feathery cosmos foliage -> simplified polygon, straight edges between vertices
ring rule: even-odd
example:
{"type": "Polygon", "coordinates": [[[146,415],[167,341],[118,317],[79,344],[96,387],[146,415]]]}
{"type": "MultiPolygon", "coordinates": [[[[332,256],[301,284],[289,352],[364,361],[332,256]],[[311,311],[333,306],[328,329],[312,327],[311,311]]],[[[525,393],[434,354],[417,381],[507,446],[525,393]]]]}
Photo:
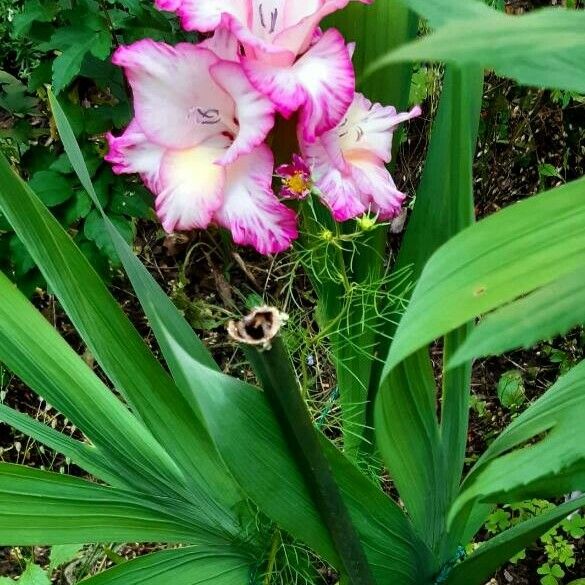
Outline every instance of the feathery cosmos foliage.
{"type": "MultiPolygon", "coordinates": [[[[194,583],[238,585],[270,582],[268,553],[275,532],[283,530],[339,571],[342,583],[373,585],[481,585],[500,565],[585,503],[585,497],[563,504],[486,542],[466,559],[460,550],[474,538],[493,505],[585,490],[585,364],[578,364],[512,423],[464,476],[471,359],[528,345],[582,322],[585,261],[585,178],[535,196],[474,223],[472,170],[486,66],[515,79],[547,87],[578,88],[585,74],[584,36],[573,33],[582,16],[562,9],[512,19],[475,0],[409,0],[390,2],[212,0],[158,0],[157,8],[178,13],[184,29],[200,33],[200,43],[173,46],[145,39],[116,50],[113,61],[123,68],[134,96],[135,119],[121,136],[109,135],[108,159],[117,173],[137,173],[156,197],[156,209],[166,231],[204,229],[213,224],[229,230],[234,241],[270,255],[290,248],[306,269],[319,298],[318,321],[332,344],[342,406],[344,452],[331,442],[312,423],[288,355],[278,337],[266,338],[268,308],[261,309],[238,325],[261,350],[249,346],[246,353],[264,391],[226,375],[105,214],[104,224],[156,338],[166,365],[158,361],[66,231],[4,159],[0,160],[0,209],[30,253],[116,393],[103,382],[4,275],[0,275],[0,361],[83,431],[84,441],[67,437],[25,415],[0,404],[0,420],[67,456],[99,482],[0,463],[0,545],[161,542],[170,548],[123,564],[85,581],[88,585],[194,583]],[[389,175],[393,134],[400,123],[422,114],[418,106],[405,114],[412,60],[433,59],[447,62],[441,99],[414,208],[396,260],[385,254],[386,224],[400,212],[405,198],[389,175]],[[379,452],[401,499],[396,502],[360,470],[360,463],[375,464],[379,452]],[[438,392],[427,346],[443,340],[442,389],[438,392]],[[530,42],[536,32],[549,40],[544,67],[530,42]],[[427,19],[433,31],[421,40],[414,40],[418,16],[427,19]],[[319,28],[325,17],[338,28],[319,28]],[[358,87],[351,58],[356,49],[358,87]],[[372,103],[361,90],[388,104],[372,103]]],[[[48,92],[56,125],[72,166],[99,211],[103,213],[78,144],[59,101],[48,92]]]]}

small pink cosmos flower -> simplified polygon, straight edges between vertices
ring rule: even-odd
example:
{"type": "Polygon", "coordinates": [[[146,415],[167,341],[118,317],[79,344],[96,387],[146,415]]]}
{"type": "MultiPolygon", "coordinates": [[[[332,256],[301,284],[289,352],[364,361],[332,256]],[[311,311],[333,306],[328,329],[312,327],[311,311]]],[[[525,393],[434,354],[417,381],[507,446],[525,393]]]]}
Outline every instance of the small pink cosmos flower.
{"type": "MultiPolygon", "coordinates": [[[[322,34],[317,27],[324,17],[346,6],[351,0],[155,0],[157,8],[178,12],[185,29],[207,33],[222,28],[229,29],[242,45],[241,62],[254,87],[270,98],[282,115],[288,117],[300,109],[300,122],[304,139],[310,142],[323,133],[333,128],[340,122],[352,101],[355,89],[355,76],[351,61],[351,49],[338,31],[331,29],[322,34]]],[[[373,0],[356,0],[368,4],[373,0]]]]}
{"type": "Polygon", "coordinates": [[[305,161],[298,154],[293,154],[292,163],[279,166],[275,171],[276,175],[282,179],[282,188],[279,194],[286,199],[305,199],[310,195],[313,185],[310,170],[305,161]]]}
{"type": "Polygon", "coordinates": [[[156,197],[156,210],[167,232],[178,230],[203,229],[214,223],[229,229],[236,243],[251,246],[263,254],[277,253],[288,248],[297,236],[296,214],[277,200],[271,186],[274,164],[272,152],[263,142],[274,123],[274,105],[253,87],[236,59],[237,46],[225,34],[200,45],[180,44],[175,47],[147,40],[119,48],[114,55],[113,62],[124,68],[134,94],[135,118],[120,138],[108,135],[110,149],[107,158],[116,173],[138,173],[156,197]]]}
{"type": "Polygon", "coordinates": [[[314,143],[306,141],[300,132],[299,141],[302,153],[312,170],[312,176],[324,202],[331,210],[335,220],[340,222],[357,217],[367,212],[372,212],[382,220],[392,219],[400,213],[405,195],[398,190],[385,165],[390,162],[393,134],[398,124],[421,115],[421,109],[417,106],[409,112],[398,114],[395,108],[374,104],[361,94],[356,93],[352,104],[344,118],[337,127],[325,133],[314,143]]]}

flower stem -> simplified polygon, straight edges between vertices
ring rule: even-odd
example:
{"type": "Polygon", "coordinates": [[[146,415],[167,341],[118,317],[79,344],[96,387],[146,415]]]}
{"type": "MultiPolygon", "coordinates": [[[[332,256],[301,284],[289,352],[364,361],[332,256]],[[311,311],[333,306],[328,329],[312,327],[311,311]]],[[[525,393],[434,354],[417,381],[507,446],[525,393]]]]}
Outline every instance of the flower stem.
{"type": "Polygon", "coordinates": [[[344,571],[351,585],[374,585],[375,583],[358,535],[344,502],[330,465],[321,446],[320,434],[314,426],[307,406],[302,397],[290,357],[281,338],[277,336],[272,340],[270,349],[260,350],[249,346],[245,347],[246,354],[264,389],[267,399],[275,414],[306,481],[317,508],[328,530],[344,571]]]}

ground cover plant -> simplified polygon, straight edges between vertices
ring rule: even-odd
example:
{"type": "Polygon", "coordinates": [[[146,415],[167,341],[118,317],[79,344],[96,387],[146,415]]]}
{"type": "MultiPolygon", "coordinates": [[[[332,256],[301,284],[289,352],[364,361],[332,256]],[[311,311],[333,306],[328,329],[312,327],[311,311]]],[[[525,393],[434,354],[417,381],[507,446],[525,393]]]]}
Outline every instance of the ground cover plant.
{"type": "MultiPolygon", "coordinates": [[[[265,583],[271,581],[278,554],[297,551],[295,579],[323,580],[327,565],[343,583],[484,584],[500,566],[541,538],[550,561],[540,569],[544,585],[558,582],[571,566],[572,550],[563,535],[580,535],[583,479],[583,361],[566,359],[563,375],[492,440],[478,459],[466,460],[466,445],[471,399],[472,360],[534,345],[583,323],[585,184],[579,178],[510,206],[474,223],[473,166],[479,129],[485,67],[522,83],[556,89],[561,100],[585,91],[585,14],[573,6],[512,17],[479,2],[321,3],[299,9],[299,5],[171,2],[159,1],[159,8],[179,12],[183,27],[202,36],[179,45],[145,39],[121,45],[113,55],[133,90],[134,117],[122,134],[113,129],[106,158],[118,174],[138,174],[156,198],[156,211],[167,232],[222,226],[225,246],[248,245],[265,255],[288,251],[287,270],[305,272],[317,299],[315,334],[329,347],[339,395],[338,435],[322,434],[322,420],[307,409],[307,371],[295,371],[286,340],[304,326],[258,298],[247,298],[253,312],[233,318],[228,332],[242,347],[258,382],[224,374],[185,318],[136,256],[119,225],[104,206],[69,116],[52,89],[46,89],[57,133],[72,171],[103,228],[99,235],[126,272],[157,342],[146,345],[87,258],[32,186],[21,181],[7,161],[0,162],[0,209],[89,349],[84,361],[5,275],[0,280],[0,362],[77,426],[83,435],[69,436],[1,404],[1,419],[71,460],[89,476],[84,478],[8,464],[0,464],[0,544],[16,546],[125,542],[165,542],[169,547],[125,563],[113,556],[116,567],[87,579],[87,583],[265,583]],[[387,170],[397,126],[421,115],[420,107],[407,108],[413,63],[423,61],[430,79],[442,74],[429,63],[446,62],[440,98],[413,210],[398,250],[387,251],[388,232],[398,231],[404,199],[387,170]],[[566,504],[518,504],[537,498],[562,498],[572,493],[566,504]],[[429,31],[418,41],[419,16],[427,20],[429,31]],[[489,535],[479,547],[471,543],[481,529],[489,535]],[[355,92],[354,65],[364,94],[355,92]]],[[[502,375],[497,393],[504,408],[515,409],[523,399],[521,372],[502,375]]],[[[542,164],[538,171],[544,185],[555,169],[542,164]]]]}

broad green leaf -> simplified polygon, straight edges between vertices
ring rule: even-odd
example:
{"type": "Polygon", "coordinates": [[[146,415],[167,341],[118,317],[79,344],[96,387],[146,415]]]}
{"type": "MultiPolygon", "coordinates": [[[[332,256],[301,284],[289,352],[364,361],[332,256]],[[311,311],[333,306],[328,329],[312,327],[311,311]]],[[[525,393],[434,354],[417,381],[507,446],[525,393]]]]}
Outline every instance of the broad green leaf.
{"type": "Polygon", "coordinates": [[[488,18],[494,11],[481,1],[473,0],[398,0],[422,17],[428,20],[431,27],[436,28],[443,26],[449,22],[455,20],[488,18]]]}
{"type": "Polygon", "coordinates": [[[49,577],[43,568],[31,562],[27,566],[25,570],[21,576],[18,582],[21,585],[51,585],[51,581],[49,577]]]}
{"type": "Polygon", "coordinates": [[[569,274],[585,265],[585,179],[581,179],[515,204],[481,221],[457,235],[435,253],[425,267],[407,310],[400,324],[386,364],[386,373],[407,357],[437,338],[457,328],[476,317],[569,274]]]}
{"type": "MultiPolygon", "coordinates": [[[[177,390],[171,378],[157,361],[90,264],[58,222],[14,174],[4,159],[0,159],[0,207],[24,242],[93,355],[116,387],[125,397],[149,430],[185,473],[189,488],[200,503],[206,502],[208,512],[217,515],[218,523],[233,524],[233,514],[217,504],[217,499],[228,494],[227,489],[220,491],[214,481],[221,466],[205,433],[188,403],[177,390]]],[[[180,486],[183,482],[176,478],[170,485],[180,486]]],[[[120,425],[118,433],[124,434],[124,425],[120,425]]],[[[161,469],[170,472],[168,462],[161,469]]],[[[116,443],[108,444],[108,448],[116,449],[116,443]]],[[[91,410],[90,400],[84,407],[91,410]]],[[[79,424],[89,435],[87,428],[79,424]]]]}
{"type": "MultiPolygon", "coordinates": [[[[399,370],[403,361],[408,360],[430,342],[460,327],[474,318],[573,271],[585,264],[585,240],[582,235],[585,227],[585,180],[581,180],[516,204],[468,228],[453,238],[433,255],[424,269],[409,306],[400,324],[386,364],[386,374],[391,378],[395,369],[399,370]],[[552,224],[549,217],[556,217],[552,224]]],[[[467,521],[464,517],[458,523],[452,537],[456,539],[467,521]]]]}
{"type": "Polygon", "coordinates": [[[163,585],[171,583],[175,585],[243,585],[253,582],[253,559],[235,553],[224,547],[198,546],[167,550],[147,555],[130,561],[88,579],[81,581],[82,585],[163,585]]]}
{"type": "MultiPolygon", "coordinates": [[[[110,232],[179,387],[192,400],[206,422],[219,451],[243,489],[270,516],[292,534],[313,546],[333,561],[335,557],[329,539],[275,420],[262,394],[248,385],[220,373],[216,365],[193,332],[118,234],[111,228],[110,232]]],[[[380,574],[390,574],[394,571],[425,575],[432,563],[424,544],[417,539],[403,513],[359,473],[335,448],[331,447],[334,474],[341,487],[357,527],[375,570],[380,574]],[[389,539],[388,547],[380,550],[376,544],[382,538],[389,539]],[[371,520],[384,517],[382,524],[371,520]],[[396,556],[401,559],[396,566],[396,556]]]]}
{"type": "Polygon", "coordinates": [[[458,520],[456,516],[464,517],[473,502],[506,503],[521,501],[536,497],[560,496],[567,493],[585,490],[585,431],[582,421],[585,416],[585,360],[555,382],[554,386],[510,424],[500,436],[495,440],[473,468],[462,486],[461,493],[450,514],[451,520],[458,520]]]}
{"type": "Polygon", "coordinates": [[[413,281],[418,280],[427,261],[438,248],[463,229],[469,226],[474,220],[474,209],[471,165],[475,152],[483,92],[483,75],[478,68],[461,69],[452,66],[446,70],[441,101],[431,133],[431,138],[420,184],[417,190],[414,209],[406,230],[395,270],[411,268],[413,281]]]}
{"type": "Polygon", "coordinates": [[[570,514],[585,505],[585,497],[581,497],[521,523],[498,535],[484,544],[468,558],[454,568],[448,577],[445,585],[482,585],[497,569],[514,555],[528,546],[570,514]]]}
{"type": "Polygon", "coordinates": [[[26,0],[23,7],[22,11],[14,16],[14,35],[21,36],[28,32],[34,22],[51,22],[59,10],[58,5],[54,2],[42,2],[39,0],[26,0]]]}
{"type": "MultiPolygon", "coordinates": [[[[172,356],[171,368],[180,370],[174,374],[190,385],[203,413],[211,434],[224,460],[246,493],[269,516],[294,536],[305,542],[334,565],[338,564],[329,536],[319,517],[305,483],[263,393],[245,383],[209,368],[192,358],[169,333],[153,311],[150,320],[164,354],[172,356]],[[231,415],[225,416],[226,409],[231,415]]],[[[382,583],[400,578],[405,585],[423,582],[432,570],[432,564],[428,550],[415,534],[404,514],[392,501],[382,494],[334,448],[327,451],[332,468],[360,537],[377,582],[382,583]]]]}
{"type": "Polygon", "coordinates": [[[121,188],[116,190],[109,205],[109,209],[113,214],[124,215],[140,218],[153,218],[153,213],[152,204],[153,200],[151,194],[144,189],[137,187],[132,191],[128,191],[126,185],[124,189],[121,188]]]}
{"type": "MultiPolygon", "coordinates": [[[[510,77],[523,84],[581,92],[585,92],[585,41],[582,34],[585,29],[585,12],[560,9],[544,9],[521,16],[511,16],[492,11],[481,9],[477,16],[450,19],[430,35],[390,53],[370,65],[366,73],[373,74],[385,66],[405,61],[440,61],[462,65],[475,65],[493,69],[498,75],[510,77]]],[[[454,2],[451,10],[456,12],[458,3],[454,2]]],[[[474,4],[477,0],[469,0],[469,4],[474,4]]]]}
{"type": "Polygon", "coordinates": [[[524,382],[522,372],[519,370],[512,370],[503,373],[498,382],[497,391],[498,397],[502,405],[506,408],[516,408],[522,404],[526,399],[524,388],[524,382]]]}
{"type": "Polygon", "coordinates": [[[84,480],[16,465],[0,464],[0,544],[6,546],[72,544],[82,542],[90,543],[111,542],[134,542],[221,543],[226,541],[218,529],[192,519],[192,514],[184,502],[163,498],[154,501],[150,495],[143,499],[129,492],[99,485],[84,480]]]}
{"type": "MultiPolygon", "coordinates": [[[[0,305],[0,361],[80,428],[99,450],[96,460],[97,465],[106,463],[109,473],[130,485],[141,486],[146,490],[157,492],[164,486],[182,485],[182,478],[172,461],[145,429],[58,334],[48,322],[2,273],[0,273],[0,293],[3,301],[0,305]]],[[[85,452],[90,459],[93,451],[86,448],[85,452]]]]}
{"type": "Polygon", "coordinates": [[[419,352],[391,372],[381,384],[376,405],[375,427],[378,446],[408,512],[416,528],[427,544],[436,550],[443,533],[444,520],[447,510],[447,481],[445,475],[445,465],[436,413],[435,396],[436,390],[430,361],[426,352],[419,352]]]}
{"type": "MultiPolygon", "coordinates": [[[[398,260],[398,269],[411,265],[414,281],[418,279],[427,260],[441,245],[474,222],[473,171],[483,92],[483,74],[479,68],[473,66],[464,68],[450,67],[445,74],[443,94],[432,133],[427,159],[417,194],[414,212],[408,226],[398,260]]],[[[455,497],[463,468],[467,435],[471,366],[470,362],[461,364],[460,368],[450,371],[443,370],[441,430],[447,477],[450,482],[449,501],[455,497]]],[[[451,355],[465,339],[471,328],[467,323],[449,335],[444,340],[445,357],[451,355]]]]}
{"type": "Polygon", "coordinates": [[[75,28],[58,31],[55,36],[59,35],[57,39],[53,38],[50,44],[57,47],[63,47],[62,51],[53,62],[53,90],[58,94],[69,85],[80,72],[84,58],[90,54],[102,59],[107,58],[111,51],[112,45],[112,37],[110,31],[106,29],[98,31],[75,28]],[[67,33],[66,39],[61,38],[67,33]]]}
{"type": "MultiPolygon", "coordinates": [[[[98,248],[117,264],[119,263],[119,259],[114,247],[111,242],[104,220],[99,211],[93,210],[87,217],[84,223],[84,234],[89,240],[94,242],[98,248]]],[[[116,226],[117,231],[121,234],[128,243],[132,243],[134,239],[135,235],[134,227],[131,221],[119,216],[111,215],[108,220],[116,226]]]]}
{"type": "MultiPolygon", "coordinates": [[[[261,509],[297,538],[302,539],[335,563],[335,556],[330,541],[278,426],[262,394],[248,385],[220,373],[202,344],[139,261],[131,254],[121,236],[110,228],[110,233],[139,297],[179,388],[195,402],[223,458],[242,487],[261,509]],[[235,435],[241,440],[232,441],[235,435]]],[[[403,513],[360,474],[334,447],[329,454],[333,464],[333,470],[347,503],[375,571],[385,577],[395,571],[425,575],[431,570],[432,562],[424,544],[417,539],[403,513]],[[382,538],[388,539],[391,545],[381,551],[376,544],[382,538]],[[370,520],[385,517],[385,522],[381,524],[370,520]],[[396,554],[401,560],[396,565],[396,554]]]]}
{"type": "Polygon", "coordinates": [[[92,203],[90,199],[84,191],[77,191],[73,196],[66,207],[63,211],[63,225],[68,227],[76,222],[80,219],[85,218],[90,212],[92,208],[92,203]]]}
{"type": "Polygon", "coordinates": [[[83,546],[79,544],[70,544],[66,545],[56,545],[51,548],[49,562],[50,562],[48,570],[51,572],[63,565],[71,562],[78,556],[83,546]]]}
{"type": "Polygon", "coordinates": [[[311,495],[315,506],[327,530],[339,561],[339,572],[356,585],[375,585],[373,574],[354,523],[345,503],[324,448],[320,431],[316,428],[302,392],[288,351],[282,338],[279,337],[272,341],[271,347],[261,351],[256,348],[244,347],[244,354],[252,367],[261,386],[268,405],[280,429],[288,447],[311,495]]]}
{"type": "MultiPolygon", "coordinates": [[[[294,536],[308,543],[334,562],[335,556],[329,539],[276,422],[262,394],[248,385],[222,374],[200,341],[148,272],[131,252],[121,236],[110,226],[110,233],[177,383],[204,420],[223,458],[244,490],[264,511],[294,536]],[[235,435],[241,440],[233,441],[235,435]]],[[[414,534],[403,513],[360,474],[335,448],[331,447],[333,470],[346,498],[353,500],[348,505],[375,570],[380,573],[396,571],[426,575],[432,565],[429,553],[414,534]],[[383,536],[394,544],[381,551],[375,543],[383,536]],[[384,516],[387,520],[381,524],[370,520],[384,516]],[[403,560],[395,566],[395,554],[403,560]]]]}
{"type": "Polygon", "coordinates": [[[29,273],[35,266],[34,260],[22,242],[17,235],[13,235],[11,238],[9,243],[10,255],[14,268],[15,276],[21,277],[29,273]]]}
{"type": "MultiPolygon", "coordinates": [[[[71,315],[98,359],[111,377],[119,382],[151,430],[186,469],[197,497],[205,500],[209,513],[216,515],[219,524],[233,527],[235,520],[233,509],[240,502],[241,496],[220,459],[199,415],[194,401],[189,393],[177,387],[148,351],[144,343],[101,282],[93,280],[89,293],[95,296],[95,308],[91,316],[78,312],[73,303],[71,315]],[[108,312],[96,309],[107,304],[108,312]],[[119,360],[118,353],[125,356],[123,361],[119,360]],[[224,507],[217,502],[226,502],[224,507]]],[[[96,206],[100,211],[120,257],[140,294],[154,294],[161,313],[168,314],[173,324],[173,331],[178,334],[192,353],[211,367],[218,368],[212,357],[174,306],[130,249],[115,227],[103,213],[100,201],[92,184],[89,172],[72,130],[62,109],[53,94],[49,91],[49,99],[62,140],[75,172],[96,206]],[[136,285],[137,280],[142,282],[142,288],[136,285]]],[[[70,254],[81,262],[79,252],[73,247],[70,254]]],[[[82,272],[89,270],[83,258],[82,272]]],[[[72,291],[71,301],[75,301],[76,292],[72,291]]]]}
{"type": "Polygon", "coordinates": [[[473,331],[462,347],[458,350],[451,360],[449,365],[453,367],[468,359],[498,354],[521,347],[529,348],[542,339],[549,339],[557,335],[566,333],[573,326],[585,323],[585,272],[581,268],[576,271],[547,285],[525,297],[487,315],[473,331]]]}
{"type": "MultiPolygon", "coordinates": [[[[335,559],[328,536],[296,467],[275,420],[262,394],[249,386],[220,373],[190,329],[151,277],[133,255],[128,255],[127,246],[118,234],[111,232],[121,258],[124,262],[179,387],[196,401],[196,407],[202,414],[221,453],[233,474],[251,498],[267,513],[292,534],[314,546],[331,559],[335,559]],[[173,336],[165,329],[166,324],[173,328],[173,336]],[[179,344],[185,341],[188,351],[179,344]],[[233,442],[234,436],[241,438],[233,442]]],[[[432,566],[429,554],[422,543],[408,544],[417,539],[402,512],[359,473],[333,446],[328,453],[334,463],[333,470],[350,507],[350,512],[378,573],[386,576],[406,569],[395,566],[396,556],[408,558],[419,555],[425,562],[410,561],[408,571],[422,574],[432,566]],[[388,549],[380,552],[375,544],[378,539],[388,539],[388,549]],[[384,523],[372,523],[372,519],[384,517],[384,523]]]]}
{"type": "MultiPolygon", "coordinates": [[[[270,507],[278,522],[282,517],[299,527],[293,534],[313,533],[313,540],[320,541],[319,548],[330,549],[327,538],[318,537],[324,531],[319,522],[314,520],[316,514],[307,495],[295,501],[295,492],[305,493],[304,484],[292,462],[280,437],[280,449],[273,441],[281,436],[269,410],[264,422],[261,408],[267,409],[262,394],[253,389],[219,373],[199,342],[170,305],[163,305],[164,325],[170,324],[175,334],[171,335],[159,321],[158,307],[151,302],[162,294],[146,271],[139,269],[137,260],[132,256],[134,262],[127,261],[138,280],[142,279],[141,287],[137,287],[147,301],[144,306],[171,368],[177,377],[179,384],[189,388],[209,424],[209,413],[214,415],[212,435],[216,441],[220,439],[236,449],[236,457],[230,457],[230,466],[236,464],[247,481],[255,500],[259,489],[263,495],[259,503],[270,507]],[[265,457],[259,455],[273,452],[271,459],[284,468],[284,473],[278,473],[278,466],[267,473],[270,468],[265,457]],[[268,448],[249,449],[251,444],[261,444],[251,432],[258,433],[268,448]],[[182,378],[177,375],[178,366],[184,370],[188,366],[195,368],[182,378]],[[235,434],[227,431],[225,424],[233,419],[235,434]],[[176,338],[187,347],[179,345],[181,352],[177,351],[176,338]],[[308,508],[309,514],[302,514],[303,507],[308,508]],[[226,407],[232,416],[225,417],[226,407]],[[233,441],[234,436],[241,437],[240,441],[233,441]],[[274,427],[270,435],[270,421],[274,427]],[[281,454],[284,447],[285,457],[281,454]]],[[[392,520],[385,529],[389,544],[380,551],[378,538],[372,538],[373,530],[363,530],[365,545],[373,559],[372,564],[387,578],[388,568],[404,579],[404,572],[409,574],[407,583],[417,583],[419,576],[426,579],[431,566],[426,548],[415,536],[403,513],[383,495],[379,494],[386,508],[385,516],[392,520]]],[[[73,164],[84,185],[92,193],[91,186],[79,152],[75,152],[74,143],[65,126],[64,141],[69,149],[73,164]]],[[[363,508],[369,510],[373,499],[366,489],[356,488],[357,478],[367,481],[359,474],[344,484],[363,508]]],[[[119,255],[128,259],[128,247],[116,233],[119,255]]],[[[362,520],[374,521],[377,530],[377,520],[382,512],[373,511],[368,514],[360,513],[362,520]]]]}
{"type": "Polygon", "coordinates": [[[557,178],[562,179],[562,176],[559,171],[554,165],[548,163],[544,163],[539,165],[538,170],[540,177],[553,177],[557,178]]]}
{"type": "MultiPolygon", "coordinates": [[[[444,520],[449,502],[458,483],[463,463],[466,425],[469,368],[465,367],[444,379],[443,440],[436,416],[436,386],[428,355],[423,349],[403,362],[380,386],[376,410],[376,433],[379,446],[414,523],[432,546],[438,546],[444,531],[444,520]]],[[[417,280],[426,261],[438,247],[473,221],[472,167],[482,95],[483,79],[481,72],[474,68],[460,71],[452,67],[447,71],[440,106],[432,132],[428,156],[412,216],[409,222],[395,270],[409,272],[409,278],[417,280]]],[[[447,343],[449,351],[459,341],[452,336],[447,343]]],[[[408,297],[410,291],[405,287],[402,297],[408,297]]]]}
{"type": "Polygon", "coordinates": [[[352,517],[353,522],[361,538],[374,572],[379,575],[377,581],[382,584],[395,577],[398,582],[408,583],[412,580],[417,583],[425,583],[436,570],[436,562],[430,550],[415,532],[410,522],[405,522],[404,512],[397,506],[376,486],[364,477],[363,473],[349,460],[327,439],[323,437],[323,447],[332,465],[333,472],[352,517]],[[376,543],[388,543],[388,550],[376,550],[376,543]],[[399,578],[399,573],[407,573],[409,581],[403,576],[399,578]],[[377,518],[380,522],[372,522],[373,517],[377,518]]]}
{"type": "Polygon", "coordinates": [[[27,95],[28,91],[27,86],[18,79],[5,71],[0,70],[0,108],[4,109],[9,113],[13,115],[18,115],[22,116],[33,112],[38,104],[38,100],[30,95],[27,95]]]}
{"type": "Polygon", "coordinates": [[[70,182],[62,175],[54,171],[39,171],[33,176],[29,182],[29,186],[37,195],[42,202],[48,207],[58,206],[68,200],[73,194],[72,188],[70,182]]]}

